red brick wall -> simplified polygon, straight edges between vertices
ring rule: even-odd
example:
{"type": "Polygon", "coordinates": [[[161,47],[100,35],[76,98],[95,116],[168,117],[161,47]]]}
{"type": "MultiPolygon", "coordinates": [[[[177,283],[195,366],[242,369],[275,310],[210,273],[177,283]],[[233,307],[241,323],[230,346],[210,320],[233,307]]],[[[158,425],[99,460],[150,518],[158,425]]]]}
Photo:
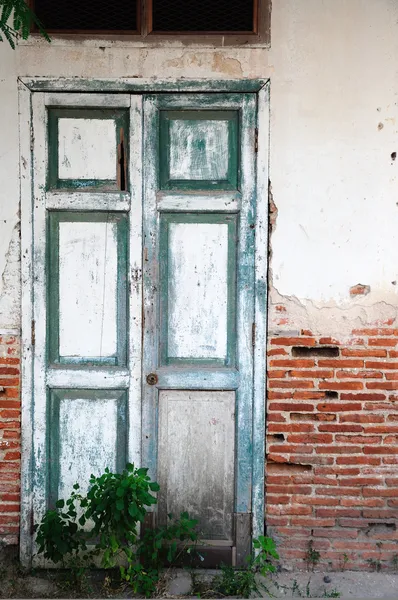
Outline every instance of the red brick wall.
{"type": "Polygon", "coordinates": [[[297,568],[305,568],[310,540],[321,556],[319,568],[348,568],[370,570],[380,563],[383,569],[393,569],[394,555],[398,555],[398,330],[389,325],[354,330],[348,343],[325,337],[315,337],[303,330],[297,337],[276,336],[269,339],[268,366],[267,447],[267,531],[276,538],[283,562],[297,568]]]}
{"type": "MultiPolygon", "coordinates": [[[[306,568],[309,543],[321,554],[319,568],[350,568],[371,570],[379,560],[384,569],[392,569],[394,555],[398,554],[398,330],[386,325],[353,331],[348,343],[324,337],[315,337],[304,331],[296,337],[274,336],[269,339],[267,420],[267,532],[277,540],[282,562],[296,568],[306,568]]],[[[19,340],[13,336],[0,336],[0,540],[9,544],[18,543],[19,522],[20,436],[19,340]]]]}
{"type": "Polygon", "coordinates": [[[18,544],[20,499],[20,369],[20,358],[19,339],[14,336],[0,336],[0,540],[8,544],[18,544]]]}

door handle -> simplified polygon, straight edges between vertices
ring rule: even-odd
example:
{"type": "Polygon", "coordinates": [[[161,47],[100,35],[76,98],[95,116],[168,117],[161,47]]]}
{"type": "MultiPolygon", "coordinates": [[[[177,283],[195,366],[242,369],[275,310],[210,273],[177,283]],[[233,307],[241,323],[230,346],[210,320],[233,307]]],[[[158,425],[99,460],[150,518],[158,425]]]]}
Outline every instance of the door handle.
{"type": "Polygon", "coordinates": [[[150,385],[156,385],[158,382],[158,377],[156,373],[151,373],[147,375],[146,380],[147,384],[150,385]]]}

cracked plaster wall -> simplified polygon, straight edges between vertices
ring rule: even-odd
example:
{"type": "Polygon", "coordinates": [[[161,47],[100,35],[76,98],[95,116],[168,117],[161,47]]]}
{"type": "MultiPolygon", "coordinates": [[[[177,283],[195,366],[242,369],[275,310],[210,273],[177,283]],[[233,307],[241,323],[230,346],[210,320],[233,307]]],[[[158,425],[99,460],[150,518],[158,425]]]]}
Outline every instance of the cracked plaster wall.
{"type": "Polygon", "coordinates": [[[67,40],[54,40],[51,46],[39,39],[21,44],[15,53],[0,42],[0,275],[0,329],[19,327],[18,242],[18,209],[17,76],[68,76],[99,77],[271,78],[271,124],[270,173],[274,203],[278,211],[272,234],[270,330],[310,328],[314,333],[328,333],[342,337],[358,324],[395,318],[397,309],[398,253],[397,249],[398,213],[397,175],[398,161],[391,157],[398,149],[398,5],[394,0],[277,0],[272,8],[271,47],[227,48],[185,47],[175,42],[151,48],[139,43],[86,40],[78,43],[67,40]],[[275,305],[284,305],[289,318],[282,326],[274,314],[275,305]],[[350,296],[350,288],[360,283],[371,288],[366,296],[350,296]]]}

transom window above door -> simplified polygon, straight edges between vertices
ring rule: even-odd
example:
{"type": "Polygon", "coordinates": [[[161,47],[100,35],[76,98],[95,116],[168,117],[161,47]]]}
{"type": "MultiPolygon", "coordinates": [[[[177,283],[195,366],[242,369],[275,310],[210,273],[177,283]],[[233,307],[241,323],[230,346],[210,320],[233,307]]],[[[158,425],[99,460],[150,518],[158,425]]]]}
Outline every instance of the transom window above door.
{"type": "Polygon", "coordinates": [[[118,34],[138,36],[140,38],[191,36],[196,37],[196,41],[211,36],[224,36],[239,43],[262,41],[268,41],[267,37],[271,0],[114,0],[110,3],[106,0],[87,0],[83,3],[79,0],[31,0],[32,7],[44,27],[49,33],[78,34],[118,34]]]}

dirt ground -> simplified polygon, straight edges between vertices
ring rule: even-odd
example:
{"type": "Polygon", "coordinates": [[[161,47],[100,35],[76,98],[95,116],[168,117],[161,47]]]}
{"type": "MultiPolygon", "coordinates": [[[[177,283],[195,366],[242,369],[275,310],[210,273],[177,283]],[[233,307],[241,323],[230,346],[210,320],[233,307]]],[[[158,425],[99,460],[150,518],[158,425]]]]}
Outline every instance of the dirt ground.
{"type": "MultiPolygon", "coordinates": [[[[117,575],[112,583],[106,571],[93,571],[78,582],[69,571],[53,570],[33,570],[28,572],[20,567],[16,551],[13,547],[0,551],[0,598],[113,598],[118,599],[135,597],[130,588],[117,583],[117,575]]],[[[286,598],[310,597],[315,598],[354,598],[371,599],[375,598],[398,599],[398,574],[384,573],[380,572],[368,573],[349,571],[322,573],[287,572],[283,571],[264,581],[268,593],[263,591],[263,597],[286,598]]],[[[211,597],[205,593],[192,594],[192,582],[200,580],[209,583],[217,572],[208,570],[197,570],[193,571],[178,569],[166,571],[158,591],[158,598],[206,598],[211,597]]]]}

